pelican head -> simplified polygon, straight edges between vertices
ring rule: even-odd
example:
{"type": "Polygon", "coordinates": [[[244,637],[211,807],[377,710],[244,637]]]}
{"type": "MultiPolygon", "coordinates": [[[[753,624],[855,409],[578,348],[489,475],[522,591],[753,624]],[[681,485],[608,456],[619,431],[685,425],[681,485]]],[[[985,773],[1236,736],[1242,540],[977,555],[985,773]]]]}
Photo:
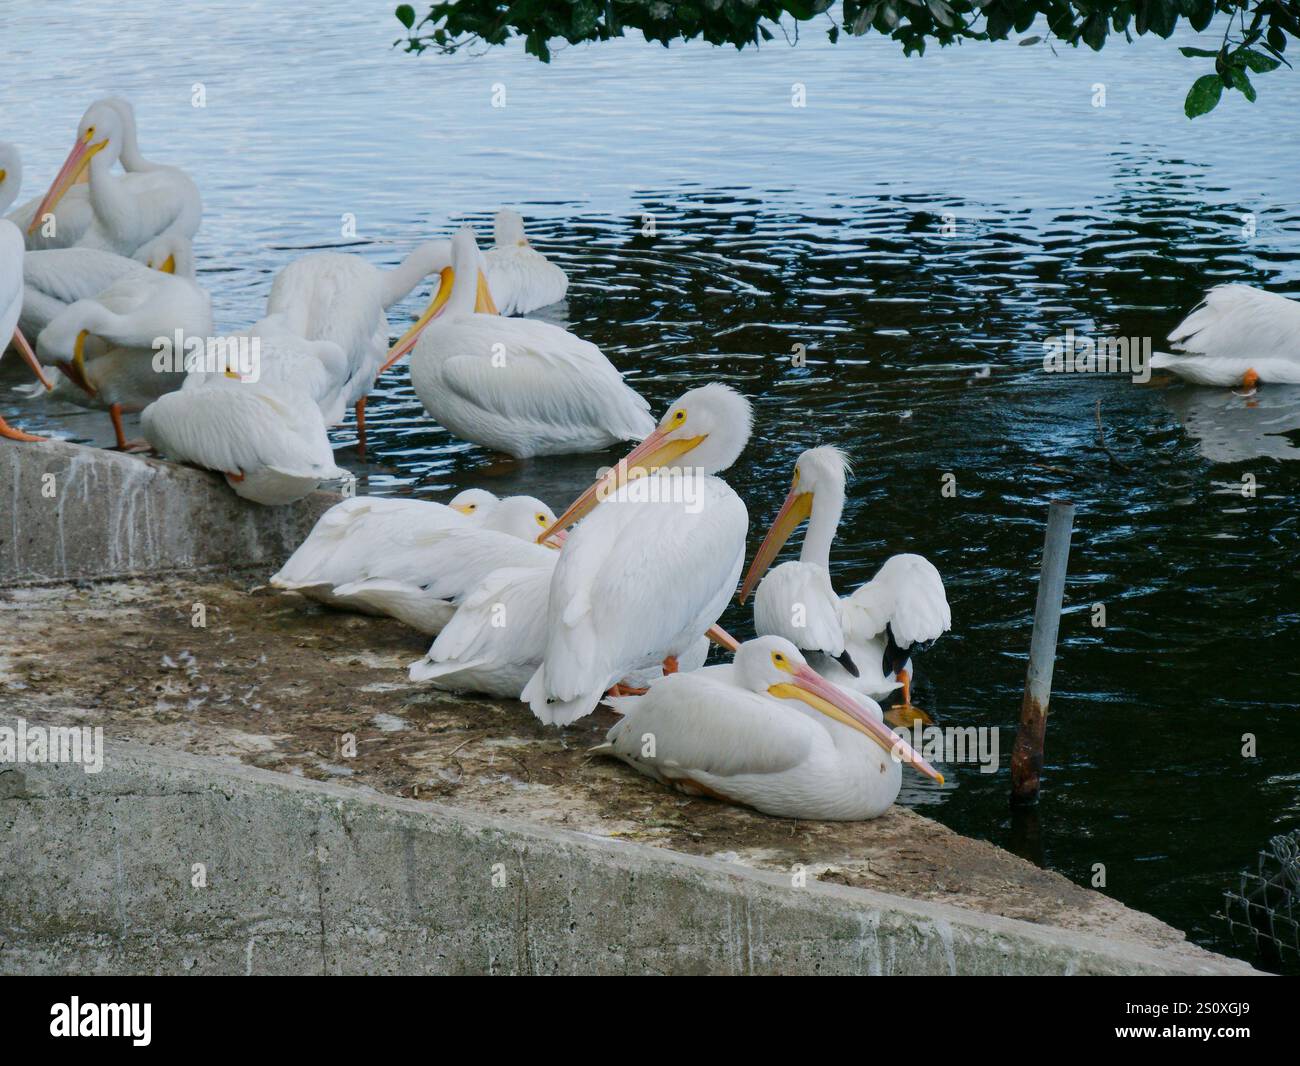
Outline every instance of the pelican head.
{"type": "Polygon", "coordinates": [[[811,516],[815,500],[821,498],[829,500],[828,510],[833,511],[837,521],[844,502],[846,479],[850,471],[846,454],[833,446],[823,446],[803,451],[796,463],[791,487],[767,534],[755,555],[739,592],[739,601],[742,605],[796,528],[811,516]]]}
{"type": "Polygon", "coordinates": [[[672,404],[654,431],[574,501],[540,540],[550,536],[556,528],[565,528],[580,520],[604,499],[632,480],[672,466],[685,466],[709,475],[728,469],[743,451],[750,434],[752,417],[750,402],[737,391],[721,383],[711,383],[685,392],[672,404]]]}
{"type": "Polygon", "coordinates": [[[942,784],[945,779],[901,737],[889,729],[878,716],[879,708],[870,706],[869,702],[855,697],[832,684],[811,668],[800,651],[789,640],[774,636],[765,636],[743,643],[735,654],[734,667],[739,684],[751,691],[783,700],[796,700],[868,737],[893,757],[912,766],[922,773],[942,784]]]}
{"type": "Polygon", "coordinates": [[[502,532],[526,541],[539,540],[539,534],[555,523],[556,517],[550,507],[535,497],[524,495],[505,497],[498,501],[481,523],[481,528],[502,532]]]}
{"type": "Polygon", "coordinates": [[[75,142],[64,163],[32,218],[28,232],[34,232],[41,224],[46,215],[53,211],[66,193],[77,182],[96,156],[102,155],[109,167],[120,156],[124,143],[125,122],[121,108],[121,102],[115,99],[107,99],[94,102],[84,114],[79,124],[75,142]]]}
{"type": "Polygon", "coordinates": [[[483,266],[482,256],[471,228],[465,225],[455,235],[451,243],[451,264],[441,270],[439,287],[422,315],[389,351],[387,359],[380,369],[381,374],[415,347],[420,336],[431,322],[445,312],[449,314],[476,313],[497,314],[498,310],[492,298],[483,266]]]}
{"type": "Polygon", "coordinates": [[[22,182],[22,166],[20,154],[16,146],[8,142],[0,141],[0,214],[4,213],[18,196],[22,182]]]}
{"type": "Polygon", "coordinates": [[[494,243],[496,247],[528,246],[528,241],[525,233],[523,217],[513,209],[503,208],[497,212],[494,218],[493,231],[494,243]]]}
{"type": "Polygon", "coordinates": [[[496,495],[486,490],[474,488],[465,490],[459,493],[449,501],[448,506],[469,517],[481,520],[494,509],[499,500],[496,495]]]}

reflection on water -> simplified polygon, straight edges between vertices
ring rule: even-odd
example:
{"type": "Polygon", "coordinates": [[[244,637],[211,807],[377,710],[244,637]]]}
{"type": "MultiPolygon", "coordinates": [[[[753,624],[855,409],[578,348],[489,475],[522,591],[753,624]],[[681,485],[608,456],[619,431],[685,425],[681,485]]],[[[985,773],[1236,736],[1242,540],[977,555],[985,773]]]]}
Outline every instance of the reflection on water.
{"type": "Polygon", "coordinates": [[[1285,460],[1300,458],[1300,386],[1267,388],[1246,399],[1229,390],[1178,387],[1170,389],[1165,399],[1187,434],[1196,441],[1201,455],[1215,463],[1238,463],[1258,457],[1285,460]]]}
{"type": "MultiPolygon", "coordinates": [[[[419,240],[512,203],[533,220],[534,242],[571,274],[568,302],[545,313],[601,347],[657,409],[700,380],[728,380],[756,399],[755,437],[729,478],[749,503],[754,544],[780,503],[799,449],[833,440],[848,449],[857,469],[834,558],[835,580],[847,592],[897,550],[924,552],[946,575],[955,627],[921,662],[917,700],[950,724],[1001,727],[1006,762],[1022,688],[1046,500],[1072,497],[1078,512],[1048,738],[1044,797],[1031,833],[1007,808],[1007,777],[958,768],[947,791],[911,779],[902,797],[959,830],[1020,849],[1082,883],[1104,862],[1109,892],[1224,950],[1219,896],[1270,835],[1300,825],[1300,666],[1295,657],[1300,620],[1295,394],[1265,387],[1250,405],[1221,391],[1133,385],[1126,376],[1044,374],[1042,341],[1065,332],[1162,338],[1212,283],[1236,279],[1300,295],[1294,149],[1275,129],[1300,103],[1300,81],[1275,74],[1254,109],[1236,98],[1192,125],[1180,113],[1192,69],[1169,42],[1054,56],[1041,48],[965,47],[904,61],[891,42],[805,43],[749,54],[622,44],[563,52],[549,69],[510,51],[472,59],[411,59],[389,51],[388,11],[324,14],[304,39],[297,9],[234,10],[211,2],[161,7],[136,0],[105,14],[89,3],[8,16],[21,47],[10,55],[0,135],[22,143],[32,184],[58,166],[84,104],[111,89],[136,100],[146,152],[188,166],[206,196],[198,263],[221,327],[240,327],[260,315],[274,272],[307,248],[343,245],[388,266],[419,240]],[[55,51],[95,8],[97,63],[69,66],[55,51]],[[159,70],[137,46],[143,33],[186,58],[183,71],[159,70]],[[1098,444],[1095,410],[1098,401],[1118,467],[1098,444]],[[357,215],[358,241],[338,237],[342,214],[357,215]],[[791,82],[808,85],[808,108],[790,107],[791,82]],[[207,85],[208,108],[189,106],[193,82],[207,85]],[[1259,758],[1240,756],[1243,733],[1258,737],[1259,758]],[[1092,84],[1107,83],[1107,108],[1092,108],[1092,84]],[[508,107],[490,108],[493,84],[507,86],[508,107]],[[1255,475],[1257,497],[1241,497],[1242,474],[1255,475]],[[957,498],[939,494],[944,474],[956,476],[957,498]],[[1093,604],[1105,604],[1107,626],[1093,628],[1093,604]],[[793,346],[806,346],[807,366],[791,365],[793,346]]],[[[561,507],[611,454],[511,463],[454,439],[426,418],[400,367],[381,382],[371,405],[372,465],[357,465],[350,424],[334,432],[340,460],[363,476],[363,489],[440,498],[467,484],[534,493],[561,507]]],[[[0,413],[26,427],[106,443],[107,418],[10,401],[18,366],[0,366],[0,413]]],[[[391,314],[398,335],[428,298],[423,288],[391,314]]],[[[733,606],[723,624],[745,633],[750,620],[733,606]]]]}

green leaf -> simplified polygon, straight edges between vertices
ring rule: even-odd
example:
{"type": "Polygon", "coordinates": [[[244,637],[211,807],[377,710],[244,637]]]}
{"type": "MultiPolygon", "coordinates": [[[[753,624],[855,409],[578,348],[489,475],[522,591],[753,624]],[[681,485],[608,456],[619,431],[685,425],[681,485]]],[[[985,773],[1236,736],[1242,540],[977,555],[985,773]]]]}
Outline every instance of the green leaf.
{"type": "Polygon", "coordinates": [[[832,26],[828,31],[828,38],[832,44],[837,43],[840,31],[838,26],[832,26]]]}
{"type": "Polygon", "coordinates": [[[1217,57],[1219,53],[1215,50],[1211,50],[1188,47],[1182,47],[1178,50],[1186,57],[1217,57]]]}
{"type": "Polygon", "coordinates": [[[415,10],[410,4],[402,4],[397,7],[395,11],[395,15],[399,22],[408,30],[412,28],[415,18],[415,10]]]}
{"type": "Polygon", "coordinates": [[[1031,46],[1040,43],[1042,39],[1041,36],[1033,36],[1019,40],[1019,46],[1031,46]]]}
{"type": "Polygon", "coordinates": [[[1245,71],[1238,67],[1231,67],[1230,72],[1234,87],[1243,93],[1250,102],[1255,102],[1257,94],[1245,71]]]}
{"type": "Polygon", "coordinates": [[[1285,32],[1277,25],[1270,27],[1267,35],[1267,39],[1269,44],[1277,53],[1281,53],[1285,51],[1287,40],[1285,32]]]}
{"type": "Polygon", "coordinates": [[[944,0],[927,0],[927,6],[929,11],[936,21],[947,27],[952,27],[955,23],[952,10],[944,0]]]}
{"type": "Polygon", "coordinates": [[[1238,53],[1243,59],[1245,64],[1252,72],[1261,73],[1268,72],[1276,69],[1280,66],[1279,62],[1251,49],[1244,49],[1238,53]]]}
{"type": "Polygon", "coordinates": [[[1208,113],[1216,107],[1221,97],[1223,84],[1218,74],[1200,76],[1193,84],[1185,100],[1184,110],[1189,119],[1208,113]]]}

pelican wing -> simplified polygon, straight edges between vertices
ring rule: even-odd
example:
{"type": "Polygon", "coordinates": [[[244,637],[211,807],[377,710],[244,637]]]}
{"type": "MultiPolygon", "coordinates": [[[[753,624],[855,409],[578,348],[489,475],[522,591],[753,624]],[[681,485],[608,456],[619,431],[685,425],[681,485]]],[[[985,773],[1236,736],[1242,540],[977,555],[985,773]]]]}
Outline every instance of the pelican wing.
{"type": "Polygon", "coordinates": [[[887,625],[891,627],[895,642],[903,649],[936,639],[951,627],[951,614],[941,576],[936,568],[921,555],[901,554],[888,559],[873,578],[841,602],[843,621],[848,638],[855,642],[867,642],[883,633],[887,625]]]}
{"type": "Polygon", "coordinates": [[[636,481],[596,508],[568,537],[552,578],[548,614],[551,628],[544,661],[523,695],[534,711],[546,721],[564,724],[590,712],[609,684],[696,639],[718,618],[734,590],[743,562],[747,513],[741,500],[720,481],[704,479],[706,491],[698,509],[684,503],[639,499],[636,481]]]}
{"type": "Polygon", "coordinates": [[[1228,359],[1243,358],[1256,361],[1272,358],[1295,361],[1300,358],[1297,339],[1300,335],[1300,303],[1245,284],[1226,284],[1211,289],[1203,300],[1169,335],[1168,340],[1178,352],[1228,359]]]}
{"type": "Polygon", "coordinates": [[[845,636],[841,623],[841,609],[826,570],[821,566],[792,561],[780,565],[765,576],[756,592],[754,608],[756,634],[782,636],[806,652],[820,652],[835,658],[845,652],[845,636]]]}
{"type": "Polygon", "coordinates": [[[335,464],[319,411],[305,395],[296,399],[232,381],[229,387],[182,389],[162,396],[142,412],[141,421],[144,435],[157,449],[170,457],[212,470],[235,474],[269,470],[292,476],[324,480],[346,476],[335,464]]]}
{"type": "Polygon", "coordinates": [[[780,773],[803,763],[810,755],[815,723],[777,699],[736,686],[731,665],[666,676],[655,681],[645,695],[609,699],[607,703],[625,716],[611,728],[599,751],[614,755],[641,769],[652,767],[668,780],[702,774],[717,778],[780,773]]]}
{"type": "Polygon", "coordinates": [[[501,315],[522,315],[562,300],[567,290],[568,280],[563,270],[547,260],[545,256],[528,246],[512,245],[490,249],[483,256],[484,268],[493,298],[501,315]]]}
{"type": "Polygon", "coordinates": [[[647,401],[625,384],[620,373],[596,346],[544,321],[466,314],[447,324],[448,334],[434,334],[434,341],[452,341],[457,353],[441,362],[440,385],[463,403],[487,410],[497,417],[519,426],[521,432],[545,439],[549,429],[571,435],[574,426],[591,426],[621,440],[641,439],[655,428],[647,401]]]}

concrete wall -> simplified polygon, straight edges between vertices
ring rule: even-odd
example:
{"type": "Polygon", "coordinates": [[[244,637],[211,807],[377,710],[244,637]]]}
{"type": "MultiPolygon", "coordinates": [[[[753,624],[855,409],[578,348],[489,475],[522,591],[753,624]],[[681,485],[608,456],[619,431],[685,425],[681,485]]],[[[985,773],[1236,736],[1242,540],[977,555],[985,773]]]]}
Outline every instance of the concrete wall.
{"type": "Polygon", "coordinates": [[[161,573],[205,567],[233,568],[278,566],[307,535],[319,514],[340,497],[320,492],[291,506],[267,508],[239,499],[218,475],[161,461],[54,441],[34,444],[0,441],[0,585],[161,573]]]}
{"type": "Polygon", "coordinates": [[[985,974],[1248,973],[1248,966],[1189,950],[1162,952],[944,906],[833,885],[792,888],[787,878],[647,847],[533,827],[426,803],[385,797],[200,757],[124,743],[110,746],[103,773],[88,776],[77,766],[13,766],[0,773],[0,973],[631,973],[985,974]],[[194,863],[206,864],[207,888],[190,885],[194,863]]]}

